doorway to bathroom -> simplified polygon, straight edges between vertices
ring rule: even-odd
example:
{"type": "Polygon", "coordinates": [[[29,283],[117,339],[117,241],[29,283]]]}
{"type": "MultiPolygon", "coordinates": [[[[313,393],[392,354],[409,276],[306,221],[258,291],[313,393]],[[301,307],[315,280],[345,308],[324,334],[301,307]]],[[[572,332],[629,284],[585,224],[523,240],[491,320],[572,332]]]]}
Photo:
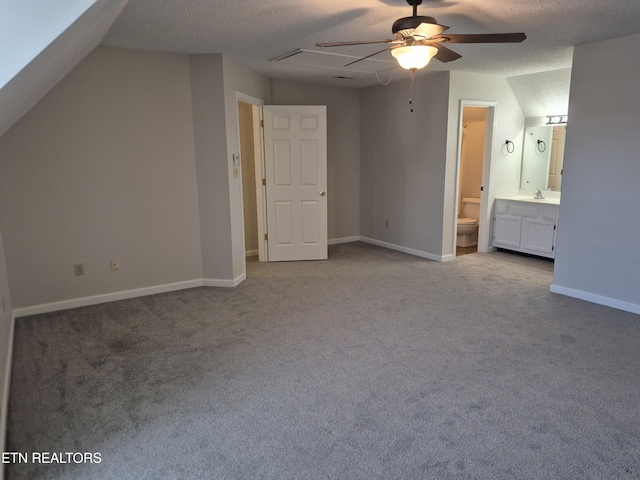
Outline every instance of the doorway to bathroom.
{"type": "Polygon", "coordinates": [[[478,251],[479,232],[482,224],[481,203],[483,190],[484,160],[487,149],[487,123],[489,106],[478,106],[462,105],[460,154],[459,163],[459,186],[457,196],[458,212],[457,210],[456,256],[474,253],[478,251]]]}

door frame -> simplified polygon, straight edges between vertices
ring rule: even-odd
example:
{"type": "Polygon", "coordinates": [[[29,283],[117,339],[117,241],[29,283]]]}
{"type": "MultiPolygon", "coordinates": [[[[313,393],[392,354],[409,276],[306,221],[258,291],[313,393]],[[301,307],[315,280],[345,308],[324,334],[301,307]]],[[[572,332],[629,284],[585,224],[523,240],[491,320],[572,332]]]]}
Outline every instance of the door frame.
{"type": "MultiPolygon", "coordinates": [[[[262,108],[265,102],[261,99],[238,91],[236,91],[236,108],[237,110],[239,101],[252,105],[253,145],[254,151],[256,202],[258,229],[258,242],[259,262],[268,262],[268,255],[266,241],[264,240],[266,231],[265,200],[266,190],[261,179],[265,179],[264,156],[264,140],[261,125],[263,117],[262,108]]],[[[244,215],[244,205],[242,205],[242,251],[246,251],[244,224],[245,220],[244,215]]],[[[238,138],[240,138],[239,111],[237,115],[238,121],[238,138]]],[[[240,163],[240,173],[242,173],[242,160],[240,163]]],[[[242,182],[240,182],[241,190],[241,201],[242,199],[242,182]]]]}
{"type": "Polygon", "coordinates": [[[460,186],[462,147],[463,119],[464,107],[480,107],[487,108],[482,173],[482,184],[478,238],[478,252],[485,253],[491,251],[490,232],[491,234],[490,213],[492,197],[491,180],[491,163],[494,144],[494,133],[497,129],[497,102],[491,101],[461,99],[459,106],[458,139],[456,174],[456,186],[454,194],[454,220],[453,224],[454,232],[452,238],[453,243],[452,250],[455,259],[456,253],[458,202],[460,186]]]}

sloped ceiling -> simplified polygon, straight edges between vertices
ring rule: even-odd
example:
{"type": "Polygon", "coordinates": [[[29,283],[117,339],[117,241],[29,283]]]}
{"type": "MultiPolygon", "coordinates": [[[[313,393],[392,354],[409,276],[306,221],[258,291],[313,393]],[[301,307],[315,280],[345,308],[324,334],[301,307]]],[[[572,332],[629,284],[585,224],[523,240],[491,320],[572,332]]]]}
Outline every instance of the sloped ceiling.
{"type": "Polygon", "coordinates": [[[127,0],[98,0],[32,61],[5,85],[0,90],[0,137],[32,107],[94,48],[98,45],[103,37],[122,10],[127,0]]]}
{"type": "Polygon", "coordinates": [[[514,76],[506,79],[518,100],[525,117],[541,117],[551,115],[566,115],[568,111],[568,104],[571,76],[571,68],[565,68],[526,75],[514,76]]]}

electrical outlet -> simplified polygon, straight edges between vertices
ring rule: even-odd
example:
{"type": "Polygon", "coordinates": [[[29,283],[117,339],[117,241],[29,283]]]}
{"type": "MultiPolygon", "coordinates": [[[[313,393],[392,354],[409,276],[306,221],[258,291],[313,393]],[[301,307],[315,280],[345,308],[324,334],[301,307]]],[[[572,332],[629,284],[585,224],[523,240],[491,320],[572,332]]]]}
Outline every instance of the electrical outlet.
{"type": "Polygon", "coordinates": [[[389,229],[389,220],[385,220],[385,228],[388,229],[389,229]]]}
{"type": "Polygon", "coordinates": [[[74,263],[75,275],[78,276],[85,275],[83,263],[76,263],[75,265],[74,263]]]}
{"type": "Polygon", "coordinates": [[[117,258],[111,258],[110,260],[111,270],[119,270],[119,259],[117,258]]]}

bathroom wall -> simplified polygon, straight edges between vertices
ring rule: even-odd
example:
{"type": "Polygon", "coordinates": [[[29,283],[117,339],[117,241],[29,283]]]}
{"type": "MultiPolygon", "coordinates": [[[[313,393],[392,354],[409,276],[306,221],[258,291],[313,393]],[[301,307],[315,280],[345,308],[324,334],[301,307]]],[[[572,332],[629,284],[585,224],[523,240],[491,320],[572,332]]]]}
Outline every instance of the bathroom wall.
{"type": "Polygon", "coordinates": [[[459,216],[463,215],[462,204],[462,199],[469,197],[479,198],[481,194],[483,161],[484,153],[484,146],[486,127],[486,108],[478,107],[465,107],[463,114],[463,133],[461,157],[460,183],[458,207],[459,205],[459,216]]]}
{"type": "Polygon", "coordinates": [[[252,105],[239,100],[238,106],[240,137],[240,146],[242,178],[243,202],[245,251],[246,255],[257,255],[258,247],[257,208],[256,200],[255,165],[252,105]]]}

